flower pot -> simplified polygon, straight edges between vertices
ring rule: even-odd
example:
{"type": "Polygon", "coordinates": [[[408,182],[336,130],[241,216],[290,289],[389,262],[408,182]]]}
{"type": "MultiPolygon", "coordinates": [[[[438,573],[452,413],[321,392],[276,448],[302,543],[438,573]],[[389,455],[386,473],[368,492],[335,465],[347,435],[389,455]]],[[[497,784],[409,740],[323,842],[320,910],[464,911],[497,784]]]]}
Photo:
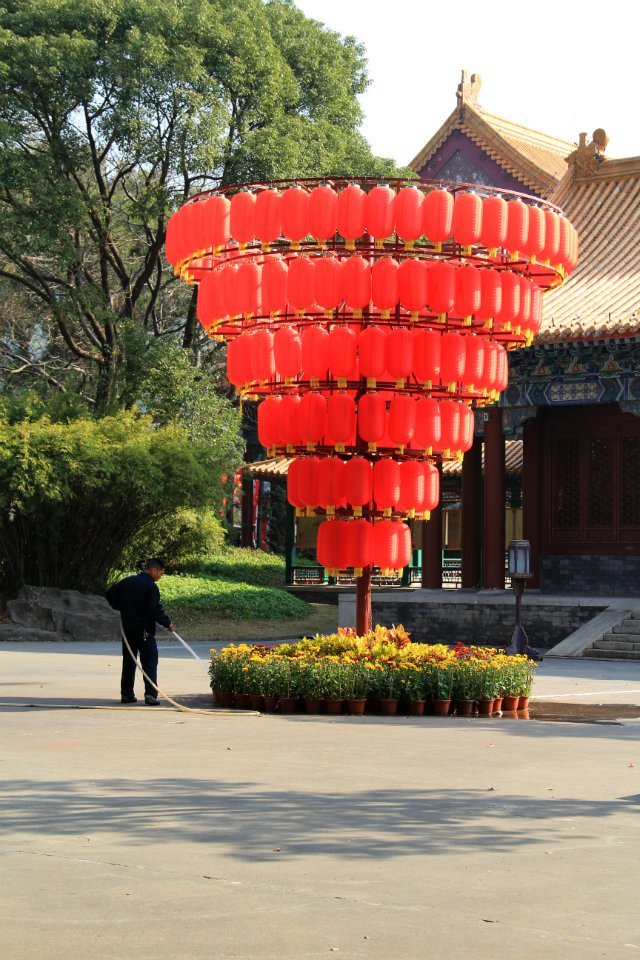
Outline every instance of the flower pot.
{"type": "Polygon", "coordinates": [[[434,715],[439,716],[448,716],[451,706],[451,699],[431,699],[429,706],[429,712],[434,715]]]}
{"type": "Polygon", "coordinates": [[[225,708],[230,708],[233,704],[233,693],[230,691],[215,690],[214,693],[216,701],[218,707],[225,708]]]}
{"type": "Polygon", "coordinates": [[[479,716],[491,716],[494,710],[495,699],[482,699],[478,701],[478,712],[479,716]]]}
{"type": "Polygon", "coordinates": [[[349,715],[359,716],[364,714],[366,703],[366,699],[354,698],[352,699],[347,699],[347,707],[349,715]]]}
{"type": "Polygon", "coordinates": [[[503,698],[501,697],[497,697],[494,701],[494,712],[497,712],[502,711],[503,707],[503,698]]]}
{"type": "Polygon", "coordinates": [[[409,716],[423,716],[425,709],[425,700],[410,700],[407,705],[408,709],[409,716]]]}
{"type": "Polygon", "coordinates": [[[264,710],[264,703],[263,696],[259,694],[251,694],[251,703],[252,709],[260,711],[264,710]]]}
{"type": "Polygon", "coordinates": [[[264,695],[263,699],[264,701],[264,708],[265,712],[275,712],[278,706],[278,702],[279,698],[274,695],[264,695]]]}
{"type": "Polygon", "coordinates": [[[475,702],[474,700],[456,700],[455,705],[456,715],[459,717],[473,717],[475,702]]]}
{"type": "Polygon", "coordinates": [[[293,697],[280,697],[278,703],[278,709],[281,714],[288,713],[294,713],[296,709],[297,703],[297,698],[293,697]]]}
{"type": "Polygon", "coordinates": [[[305,701],[306,710],[308,714],[318,714],[321,712],[322,700],[318,698],[305,697],[304,703],[305,701]]]}
{"type": "Polygon", "coordinates": [[[251,701],[249,693],[240,693],[236,692],[234,695],[234,699],[236,708],[241,709],[249,709],[251,706],[251,701]]]}
{"type": "Polygon", "coordinates": [[[332,715],[340,715],[342,711],[343,704],[343,700],[326,699],[324,701],[327,714],[332,715]]]}
{"type": "Polygon", "coordinates": [[[519,696],[512,695],[508,695],[503,698],[503,710],[510,712],[518,710],[519,696]]]}
{"type": "Polygon", "coordinates": [[[380,698],[380,708],[383,715],[389,716],[393,716],[397,714],[398,703],[398,699],[388,699],[380,698]]]}
{"type": "Polygon", "coordinates": [[[523,710],[528,709],[529,705],[530,697],[526,696],[520,695],[517,708],[519,710],[523,710]]]}

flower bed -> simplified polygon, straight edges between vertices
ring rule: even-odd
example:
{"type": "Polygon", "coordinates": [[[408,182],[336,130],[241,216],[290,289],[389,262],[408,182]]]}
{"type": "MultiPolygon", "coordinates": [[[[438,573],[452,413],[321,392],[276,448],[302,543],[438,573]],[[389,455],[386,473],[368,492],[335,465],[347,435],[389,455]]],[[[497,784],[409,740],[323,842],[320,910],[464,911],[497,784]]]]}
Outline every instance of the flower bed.
{"type": "Polygon", "coordinates": [[[256,698],[267,698],[266,708],[275,708],[276,701],[305,705],[310,712],[319,712],[318,703],[339,703],[342,709],[331,707],[331,712],[362,712],[363,702],[369,711],[394,712],[393,703],[402,711],[418,715],[429,712],[490,715],[504,708],[513,711],[527,707],[536,663],[524,656],[509,656],[501,650],[474,646],[412,643],[409,635],[401,626],[390,629],[378,626],[368,635],[357,637],[354,629],[340,629],[337,633],[277,646],[239,644],[227,646],[219,652],[213,651],[210,669],[211,685],[221,705],[262,705],[256,698]]]}

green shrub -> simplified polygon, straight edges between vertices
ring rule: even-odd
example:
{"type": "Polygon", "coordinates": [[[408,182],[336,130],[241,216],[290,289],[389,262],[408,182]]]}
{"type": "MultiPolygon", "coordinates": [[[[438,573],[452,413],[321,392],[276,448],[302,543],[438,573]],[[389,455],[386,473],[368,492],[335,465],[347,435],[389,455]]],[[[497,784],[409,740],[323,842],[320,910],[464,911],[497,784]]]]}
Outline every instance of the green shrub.
{"type": "Polygon", "coordinates": [[[175,513],[179,507],[197,508],[212,505],[211,478],[229,468],[228,455],[236,455],[237,435],[222,433],[218,445],[193,438],[184,427],[160,426],[132,412],[122,412],[117,416],[75,419],[67,423],[56,423],[47,418],[12,423],[0,416],[0,575],[9,591],[25,583],[101,592],[111,571],[119,568],[123,550],[137,535],[175,513]]]}
{"type": "Polygon", "coordinates": [[[165,575],[160,584],[163,604],[174,618],[207,616],[234,620],[303,618],[309,614],[310,608],[307,603],[282,591],[253,584],[213,578],[202,574],[194,575],[165,575]]]}
{"type": "Polygon", "coordinates": [[[284,582],[285,563],[283,557],[262,551],[249,548],[227,547],[208,557],[205,562],[187,566],[184,571],[205,574],[210,576],[217,577],[264,586],[282,586],[284,582]]]}
{"type": "Polygon", "coordinates": [[[120,565],[123,570],[135,569],[147,558],[155,556],[162,558],[169,569],[183,569],[203,562],[223,548],[225,537],[225,529],[212,510],[208,509],[200,510],[181,508],[171,515],[149,525],[137,534],[125,549],[120,560],[120,565]]]}

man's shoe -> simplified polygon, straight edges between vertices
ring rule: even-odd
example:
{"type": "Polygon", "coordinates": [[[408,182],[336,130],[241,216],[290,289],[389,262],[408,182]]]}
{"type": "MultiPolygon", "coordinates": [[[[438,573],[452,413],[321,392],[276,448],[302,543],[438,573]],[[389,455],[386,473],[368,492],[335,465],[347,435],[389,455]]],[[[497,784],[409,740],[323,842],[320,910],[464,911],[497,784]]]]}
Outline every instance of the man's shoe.
{"type": "Polygon", "coordinates": [[[131,696],[121,696],[121,703],[124,704],[134,703],[137,702],[137,698],[133,695],[131,696]]]}
{"type": "Polygon", "coordinates": [[[145,695],[145,704],[149,706],[155,706],[159,705],[159,701],[157,698],[150,696],[145,695]]]}

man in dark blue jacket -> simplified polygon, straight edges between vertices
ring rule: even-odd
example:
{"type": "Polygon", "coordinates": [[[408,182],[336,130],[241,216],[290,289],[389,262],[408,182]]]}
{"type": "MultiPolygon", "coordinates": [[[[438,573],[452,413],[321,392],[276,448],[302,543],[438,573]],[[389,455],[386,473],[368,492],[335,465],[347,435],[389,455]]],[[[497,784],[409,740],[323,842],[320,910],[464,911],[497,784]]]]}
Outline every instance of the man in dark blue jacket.
{"type": "MultiPolygon", "coordinates": [[[[155,636],[156,622],[173,632],[172,623],[162,608],[157,584],[164,572],[164,564],[157,558],[152,558],[146,563],[142,572],[125,578],[108,589],[105,595],[111,607],[120,612],[123,630],[136,660],[132,657],[123,640],[122,647],[123,660],[121,680],[121,703],[135,703],[137,699],[134,692],[136,661],[138,655],[143,670],[157,686],[158,651],[155,636]]],[[[157,690],[145,677],[145,704],[158,705],[157,690]]]]}

